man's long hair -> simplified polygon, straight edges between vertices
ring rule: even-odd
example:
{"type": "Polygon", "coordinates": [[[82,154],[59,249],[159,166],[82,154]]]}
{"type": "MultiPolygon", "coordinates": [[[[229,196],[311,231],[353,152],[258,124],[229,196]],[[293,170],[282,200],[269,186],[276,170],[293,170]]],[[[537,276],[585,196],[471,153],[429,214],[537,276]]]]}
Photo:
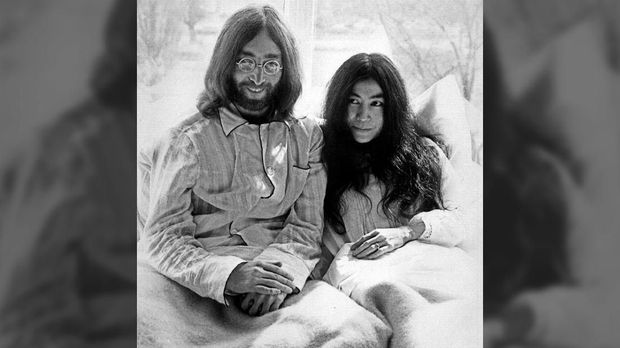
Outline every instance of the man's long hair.
{"type": "Polygon", "coordinates": [[[216,110],[231,103],[234,92],[233,73],[236,68],[236,59],[245,45],[264,29],[281,51],[283,69],[281,78],[275,90],[274,109],[276,117],[281,119],[291,115],[295,104],[301,93],[301,72],[298,52],[294,38],[274,8],[270,6],[247,7],[238,11],[227,20],[216,42],[212,57],[204,79],[205,89],[200,96],[198,102],[198,108],[205,117],[216,114],[216,110]]]}
{"type": "Polygon", "coordinates": [[[368,183],[370,173],[387,187],[381,202],[383,212],[390,218],[396,220],[399,215],[415,213],[443,207],[441,192],[441,171],[438,160],[438,154],[433,147],[428,146],[416,131],[403,79],[390,59],[384,55],[360,53],[351,57],[339,68],[329,83],[323,114],[326,121],[324,128],[325,134],[325,145],[323,151],[323,159],[327,168],[328,180],[324,209],[327,223],[339,233],[345,233],[342,216],[346,208],[341,201],[343,193],[350,188],[363,194],[362,190],[368,183]],[[383,120],[383,127],[379,135],[368,144],[359,144],[355,141],[347,124],[347,113],[348,103],[354,84],[365,79],[371,79],[377,82],[382,90],[384,99],[383,120]]]}

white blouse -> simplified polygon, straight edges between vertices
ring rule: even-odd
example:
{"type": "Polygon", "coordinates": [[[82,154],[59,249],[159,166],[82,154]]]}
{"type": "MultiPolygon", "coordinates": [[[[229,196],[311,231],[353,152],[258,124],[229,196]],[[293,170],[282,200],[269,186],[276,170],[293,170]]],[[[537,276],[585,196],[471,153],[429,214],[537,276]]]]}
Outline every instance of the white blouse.
{"type": "Polygon", "coordinates": [[[368,184],[362,191],[367,197],[353,190],[346,191],[342,197],[345,209],[342,216],[346,233],[342,235],[337,233],[327,224],[323,234],[323,253],[319,268],[325,271],[333,258],[345,243],[354,242],[364,235],[378,228],[393,228],[407,225],[413,220],[419,219],[423,221],[426,228],[419,240],[425,242],[447,246],[457,246],[466,239],[466,230],[463,226],[463,190],[462,179],[453,168],[449,160],[437,145],[429,141],[428,145],[436,148],[439,154],[439,160],[442,174],[441,189],[445,209],[437,209],[410,215],[402,214],[396,219],[391,219],[384,214],[381,201],[385,191],[385,185],[371,175],[368,184]]]}

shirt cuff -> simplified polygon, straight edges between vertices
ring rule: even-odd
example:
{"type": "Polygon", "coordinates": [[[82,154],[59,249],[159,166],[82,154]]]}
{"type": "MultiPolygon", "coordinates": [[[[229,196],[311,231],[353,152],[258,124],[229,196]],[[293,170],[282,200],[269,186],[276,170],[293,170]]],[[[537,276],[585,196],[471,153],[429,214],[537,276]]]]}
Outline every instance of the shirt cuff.
{"type": "Polygon", "coordinates": [[[205,272],[201,282],[203,285],[202,289],[194,289],[195,292],[202,296],[211,298],[227,306],[230,305],[229,304],[225,297],[225,288],[227,280],[234,269],[236,267],[240,264],[247,261],[241,258],[234,256],[218,256],[217,263],[209,266],[205,272]]]}
{"type": "Polygon", "coordinates": [[[424,231],[418,238],[418,240],[425,241],[426,241],[430,240],[431,236],[433,233],[433,225],[431,215],[428,214],[428,212],[422,212],[417,214],[409,221],[409,225],[412,225],[414,222],[421,221],[424,223],[425,227],[424,231]]]}
{"type": "Polygon", "coordinates": [[[278,261],[282,263],[281,268],[293,276],[293,283],[300,292],[302,290],[309,275],[310,275],[310,271],[303,260],[293,255],[278,249],[271,247],[267,247],[263,252],[254,259],[254,261],[262,261],[271,262],[278,261]]]}

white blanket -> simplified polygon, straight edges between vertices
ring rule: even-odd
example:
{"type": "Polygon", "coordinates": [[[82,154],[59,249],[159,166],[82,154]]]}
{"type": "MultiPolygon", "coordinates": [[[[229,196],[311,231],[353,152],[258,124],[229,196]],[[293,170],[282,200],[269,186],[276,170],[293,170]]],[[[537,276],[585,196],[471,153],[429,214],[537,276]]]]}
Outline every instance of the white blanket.
{"type": "Polygon", "coordinates": [[[323,279],[328,282],[376,315],[393,329],[390,347],[482,347],[482,311],[481,274],[476,261],[460,248],[448,248],[414,241],[375,260],[359,260],[350,255],[350,244],[345,244],[334,259],[323,279]]]}

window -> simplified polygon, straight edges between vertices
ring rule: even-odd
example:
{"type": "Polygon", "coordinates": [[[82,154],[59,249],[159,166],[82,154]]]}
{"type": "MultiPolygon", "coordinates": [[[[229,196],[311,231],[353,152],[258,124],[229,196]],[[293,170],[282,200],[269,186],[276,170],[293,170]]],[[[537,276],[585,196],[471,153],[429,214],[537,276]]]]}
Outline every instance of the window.
{"type": "MultiPolygon", "coordinates": [[[[482,0],[272,0],[266,2],[278,10],[294,33],[298,43],[304,71],[304,91],[296,107],[297,114],[319,116],[327,84],[338,67],[353,54],[378,52],[386,54],[394,60],[405,80],[411,97],[416,95],[447,74],[455,74],[463,86],[464,94],[480,109],[482,105],[482,0]]],[[[246,0],[188,0],[171,2],[154,0],[138,0],[138,148],[150,141],[183,118],[195,112],[196,99],[203,89],[203,80],[217,36],[225,21],[232,13],[248,4],[246,0]]]]}

